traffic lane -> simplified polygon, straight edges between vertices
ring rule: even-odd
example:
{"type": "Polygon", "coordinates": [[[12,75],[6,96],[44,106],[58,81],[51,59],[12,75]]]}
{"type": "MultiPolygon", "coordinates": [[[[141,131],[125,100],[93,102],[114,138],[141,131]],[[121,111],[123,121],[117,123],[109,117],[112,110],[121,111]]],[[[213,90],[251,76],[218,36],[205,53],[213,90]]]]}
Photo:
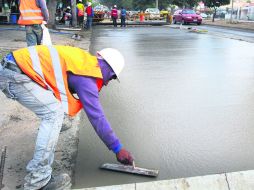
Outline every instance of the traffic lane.
{"type": "MultiPolygon", "coordinates": [[[[233,39],[246,41],[249,42],[254,43],[254,35],[253,31],[249,30],[240,29],[223,27],[219,27],[206,25],[202,25],[198,26],[194,24],[189,24],[191,25],[182,25],[182,28],[186,29],[189,28],[195,29],[194,28],[202,30],[206,30],[209,32],[206,34],[210,35],[214,35],[219,36],[226,38],[230,38],[233,39]]],[[[171,26],[174,27],[179,27],[180,25],[175,24],[171,26]]]]}
{"type": "MultiPolygon", "coordinates": [[[[252,151],[254,130],[253,125],[254,121],[253,96],[254,91],[253,70],[254,65],[253,56],[249,52],[254,50],[252,44],[240,41],[222,38],[216,36],[191,33],[184,30],[172,29],[168,27],[138,27],[134,28],[115,29],[109,28],[103,29],[98,28],[94,30],[91,49],[93,53],[102,48],[109,47],[117,48],[123,53],[126,60],[126,66],[121,76],[121,83],[114,82],[102,90],[100,96],[106,115],[125,147],[133,153],[136,159],[136,166],[159,169],[160,173],[156,180],[184,177],[243,170],[253,168],[254,151],[252,151]]],[[[98,170],[99,165],[105,162],[116,162],[115,156],[105,148],[103,144],[95,134],[87,119],[83,119],[80,134],[79,154],[77,162],[76,179],[76,187],[86,187],[148,181],[155,180],[153,179],[98,170]]]]}

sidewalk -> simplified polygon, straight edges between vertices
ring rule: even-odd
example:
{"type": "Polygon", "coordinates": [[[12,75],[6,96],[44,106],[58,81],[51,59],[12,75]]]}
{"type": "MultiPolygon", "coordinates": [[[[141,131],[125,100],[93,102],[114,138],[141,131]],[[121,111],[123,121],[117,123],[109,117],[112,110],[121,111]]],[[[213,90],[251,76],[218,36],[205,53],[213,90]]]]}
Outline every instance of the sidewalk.
{"type": "Polygon", "coordinates": [[[223,27],[234,28],[238,29],[242,29],[253,30],[254,32],[254,21],[241,21],[233,23],[230,23],[225,20],[215,20],[215,22],[212,22],[212,20],[203,20],[203,23],[201,24],[207,25],[223,27]]]}
{"type": "Polygon", "coordinates": [[[254,190],[254,169],[249,171],[236,172],[219,174],[193,177],[168,180],[157,181],[151,182],[139,183],[119,185],[112,186],[98,187],[91,188],[77,189],[75,190],[254,190]]]}
{"type": "MultiPolygon", "coordinates": [[[[35,144],[35,140],[37,135],[39,120],[31,111],[25,108],[18,103],[14,101],[7,99],[1,91],[0,94],[0,100],[1,104],[0,109],[0,151],[5,146],[7,146],[7,158],[5,159],[5,163],[3,183],[6,186],[2,189],[4,190],[24,189],[22,187],[26,173],[25,169],[28,162],[32,157],[35,144]]],[[[66,117],[65,120],[64,125],[72,126],[70,129],[61,133],[56,150],[54,166],[54,174],[63,173],[68,173],[72,178],[74,170],[78,143],[79,115],[72,119],[66,117]]],[[[0,58],[8,52],[19,48],[26,47],[25,36],[25,30],[16,26],[0,26],[0,58]]],[[[91,32],[76,32],[83,36],[79,42],[71,38],[74,32],[64,32],[54,31],[51,36],[53,44],[62,45],[67,45],[76,46],[89,51],[91,32]]]]}

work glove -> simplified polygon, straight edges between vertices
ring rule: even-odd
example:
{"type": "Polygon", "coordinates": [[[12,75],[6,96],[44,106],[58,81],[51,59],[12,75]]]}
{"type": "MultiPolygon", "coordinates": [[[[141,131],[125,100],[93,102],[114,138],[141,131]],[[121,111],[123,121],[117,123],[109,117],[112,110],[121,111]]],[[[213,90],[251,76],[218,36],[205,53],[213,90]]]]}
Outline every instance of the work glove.
{"type": "Polygon", "coordinates": [[[133,157],[130,152],[129,152],[123,148],[116,154],[116,155],[118,162],[119,162],[125,165],[133,165],[134,158],[133,157]]]}

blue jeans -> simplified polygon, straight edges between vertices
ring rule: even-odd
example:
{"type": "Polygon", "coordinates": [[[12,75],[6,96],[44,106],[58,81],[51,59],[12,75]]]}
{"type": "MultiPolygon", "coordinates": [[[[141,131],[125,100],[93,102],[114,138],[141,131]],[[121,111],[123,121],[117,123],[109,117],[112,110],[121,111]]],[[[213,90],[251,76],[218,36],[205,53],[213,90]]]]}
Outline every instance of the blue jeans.
{"type": "Polygon", "coordinates": [[[40,45],[42,40],[43,31],[41,25],[37,24],[35,25],[27,25],[25,26],[26,30],[26,36],[27,46],[31,46],[40,45]]]}
{"type": "Polygon", "coordinates": [[[126,22],[125,24],[126,18],[125,16],[121,16],[121,27],[126,27],[126,22]]]}
{"type": "Polygon", "coordinates": [[[93,17],[91,16],[87,16],[87,21],[86,25],[87,29],[90,29],[92,27],[92,23],[93,17]]]}
{"type": "Polygon", "coordinates": [[[21,104],[29,109],[35,113],[41,120],[37,137],[36,142],[34,154],[32,160],[28,164],[26,168],[28,173],[25,178],[24,190],[32,190],[39,189],[47,184],[51,177],[52,169],[51,165],[52,165],[54,158],[54,153],[63,121],[64,113],[60,102],[58,101],[50,90],[46,90],[34,82],[27,76],[21,73],[13,71],[9,69],[4,65],[0,65],[0,89],[7,97],[17,101],[21,104]]]}

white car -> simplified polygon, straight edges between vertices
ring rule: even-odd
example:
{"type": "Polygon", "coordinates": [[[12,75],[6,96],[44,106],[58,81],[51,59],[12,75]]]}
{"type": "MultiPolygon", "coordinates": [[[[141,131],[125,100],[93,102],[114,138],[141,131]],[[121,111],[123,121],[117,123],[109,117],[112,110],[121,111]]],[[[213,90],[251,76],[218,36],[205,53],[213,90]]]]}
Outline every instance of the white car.
{"type": "Polygon", "coordinates": [[[204,13],[202,13],[199,15],[203,18],[208,18],[208,15],[204,13]]]}
{"type": "Polygon", "coordinates": [[[149,20],[154,19],[162,19],[162,17],[160,17],[160,12],[158,8],[147,8],[145,11],[145,12],[147,15],[147,17],[149,20]]]}

